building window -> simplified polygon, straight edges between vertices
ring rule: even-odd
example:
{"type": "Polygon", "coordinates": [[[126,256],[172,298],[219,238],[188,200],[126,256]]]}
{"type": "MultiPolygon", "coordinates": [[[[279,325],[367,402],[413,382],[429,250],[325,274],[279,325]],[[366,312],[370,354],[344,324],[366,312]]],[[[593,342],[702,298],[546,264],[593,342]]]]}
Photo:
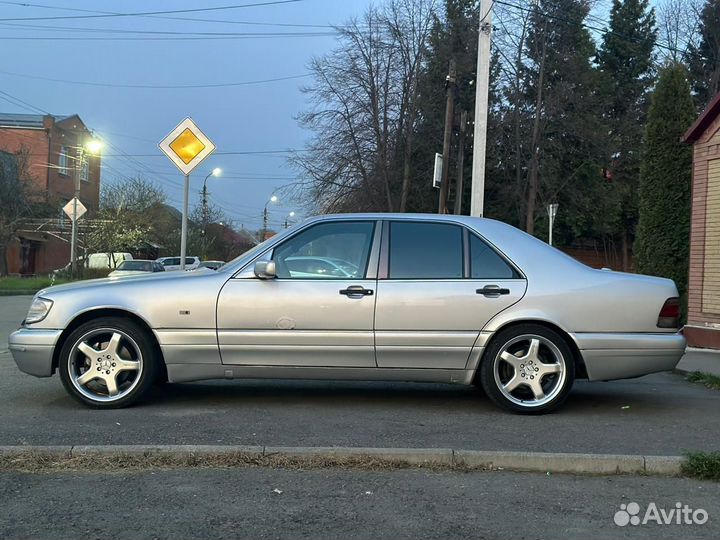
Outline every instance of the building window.
{"type": "Polygon", "coordinates": [[[66,146],[61,146],[58,163],[58,173],[64,175],[69,176],[69,168],[68,164],[69,156],[69,148],[66,146]]]}
{"type": "Polygon", "coordinates": [[[87,182],[89,182],[89,164],[87,160],[83,160],[81,167],[80,176],[81,180],[87,182]]]}

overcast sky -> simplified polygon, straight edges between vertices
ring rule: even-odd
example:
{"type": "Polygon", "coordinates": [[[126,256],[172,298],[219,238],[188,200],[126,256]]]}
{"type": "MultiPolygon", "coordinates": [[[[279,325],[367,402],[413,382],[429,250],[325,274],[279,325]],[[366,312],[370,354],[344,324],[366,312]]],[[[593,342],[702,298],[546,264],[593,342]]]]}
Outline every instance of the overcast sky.
{"type": "MultiPolygon", "coordinates": [[[[94,0],[29,0],[12,2],[0,1],[0,49],[3,53],[0,68],[0,89],[42,110],[61,115],[78,113],[88,126],[110,143],[105,149],[103,182],[121,181],[123,177],[140,174],[161,184],[173,206],[182,206],[182,176],[157,147],[157,143],[184,118],[190,115],[217,146],[216,155],[210,156],[191,176],[191,205],[196,202],[205,175],[216,166],[224,170],[223,178],[208,180],[211,197],[237,225],[259,228],[262,208],[276,188],[293,181],[294,171],[287,165],[284,154],[220,155],[224,152],[269,151],[301,148],[307,135],[294,120],[306,101],[299,88],[310,79],[297,78],[252,85],[197,89],[167,88],[127,88],[119,85],[151,85],[162,86],[230,83],[300,76],[306,74],[310,57],[330,51],[335,43],[332,36],[294,36],[230,39],[196,35],[189,41],[187,33],[328,33],[330,28],[236,24],[229,21],[299,25],[339,24],[364,11],[370,0],[316,0],[166,16],[228,22],[202,22],[153,17],[127,17],[52,19],[48,17],[88,17],[100,12],[139,12],[189,9],[268,2],[264,0],[215,0],[208,2],[182,0],[124,1],[94,0]],[[108,86],[63,83],[29,77],[98,83],[108,86]],[[130,30],[167,32],[171,34],[127,34],[130,30]],[[55,6],[59,9],[23,6],[19,3],[55,6]],[[40,17],[44,20],[7,20],[40,17]],[[106,40],[118,36],[124,40],[106,40]]],[[[271,226],[278,227],[294,207],[282,201],[271,206],[271,226]]],[[[1,93],[0,112],[38,112],[31,108],[10,104],[1,93]]]]}

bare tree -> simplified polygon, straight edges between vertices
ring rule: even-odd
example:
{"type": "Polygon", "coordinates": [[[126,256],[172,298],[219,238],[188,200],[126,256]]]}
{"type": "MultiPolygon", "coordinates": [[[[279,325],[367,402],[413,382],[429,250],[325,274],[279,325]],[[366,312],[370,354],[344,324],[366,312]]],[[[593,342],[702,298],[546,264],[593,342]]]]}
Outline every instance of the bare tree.
{"type": "Polygon", "coordinates": [[[361,19],[339,28],[339,47],[330,54],[312,60],[310,67],[315,83],[304,89],[313,107],[299,117],[301,124],[316,133],[305,153],[293,160],[308,180],[299,186],[303,197],[312,201],[316,211],[385,210],[405,209],[411,181],[409,164],[413,143],[412,134],[416,117],[417,81],[433,17],[434,0],[391,0],[384,8],[370,7],[361,19]]]}
{"type": "Polygon", "coordinates": [[[659,33],[658,40],[658,53],[660,58],[674,63],[683,62],[689,51],[698,44],[699,37],[698,28],[701,7],[701,0],[664,0],[656,7],[659,33]]]}
{"type": "Polygon", "coordinates": [[[97,217],[97,225],[89,234],[87,240],[87,246],[91,251],[108,252],[112,258],[116,252],[135,251],[141,243],[149,241],[155,224],[152,218],[152,210],[164,205],[165,199],[164,191],[153,183],[139,177],[126,180],[121,183],[105,184],[101,193],[100,207],[97,217]]]}
{"type": "Polygon", "coordinates": [[[42,204],[38,195],[32,187],[33,183],[29,173],[28,160],[29,149],[23,148],[15,154],[0,151],[0,276],[6,276],[8,272],[7,257],[8,248],[13,239],[18,228],[22,221],[35,215],[42,204]]]}

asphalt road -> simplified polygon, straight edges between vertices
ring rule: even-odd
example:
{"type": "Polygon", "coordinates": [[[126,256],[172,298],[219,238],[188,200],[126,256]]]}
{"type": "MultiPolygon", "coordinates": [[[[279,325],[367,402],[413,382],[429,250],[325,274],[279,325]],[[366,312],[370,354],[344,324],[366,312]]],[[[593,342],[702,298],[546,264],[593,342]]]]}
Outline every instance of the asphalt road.
{"type": "Polygon", "coordinates": [[[507,472],[435,473],[420,471],[365,472],[336,470],[296,471],[247,468],[224,470],[158,471],[106,474],[65,473],[43,474],[1,473],[0,478],[0,537],[48,539],[81,538],[186,538],[319,538],[440,538],[444,539],[477,538],[578,538],[628,538],[632,539],[697,538],[717,539],[720,535],[720,492],[716,484],[682,479],[643,477],[580,477],[507,472]],[[652,523],[620,527],[614,524],[614,514],[631,501],[640,504],[642,517],[651,502],[668,512],[677,502],[708,511],[709,519],[705,524],[661,525],[652,523]]]}
{"type": "Polygon", "coordinates": [[[51,444],[228,444],[257,445],[460,448],[464,449],[678,455],[684,450],[719,450],[720,416],[720,393],[686,381],[678,375],[665,373],[627,381],[603,383],[578,382],[564,408],[554,414],[536,417],[510,415],[498,409],[478,389],[447,385],[252,380],[177,384],[158,388],[145,404],[125,410],[97,411],[84,408],[66,395],[57,376],[44,380],[21,374],[6,349],[6,336],[22,318],[30,299],[26,297],[0,297],[0,445],[51,444]]]}

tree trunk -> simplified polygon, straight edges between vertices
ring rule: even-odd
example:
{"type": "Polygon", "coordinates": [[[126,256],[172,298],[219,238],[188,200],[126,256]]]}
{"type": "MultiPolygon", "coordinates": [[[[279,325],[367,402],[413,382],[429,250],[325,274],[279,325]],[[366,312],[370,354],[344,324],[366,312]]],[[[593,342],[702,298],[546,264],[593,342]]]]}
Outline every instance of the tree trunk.
{"type": "Polygon", "coordinates": [[[622,259],[622,270],[625,272],[629,271],[629,246],[627,228],[623,228],[621,241],[622,259]]]}
{"type": "Polygon", "coordinates": [[[7,255],[8,247],[7,243],[0,243],[0,277],[6,277],[8,274],[8,270],[7,255]]]}
{"type": "Polygon", "coordinates": [[[528,170],[528,186],[526,202],[526,224],[525,229],[527,233],[534,234],[535,207],[539,182],[539,155],[541,115],[543,99],[544,73],[547,48],[547,39],[546,35],[547,27],[547,21],[544,26],[543,35],[543,48],[540,62],[538,66],[538,75],[537,92],[531,144],[531,149],[532,155],[528,170]]]}

